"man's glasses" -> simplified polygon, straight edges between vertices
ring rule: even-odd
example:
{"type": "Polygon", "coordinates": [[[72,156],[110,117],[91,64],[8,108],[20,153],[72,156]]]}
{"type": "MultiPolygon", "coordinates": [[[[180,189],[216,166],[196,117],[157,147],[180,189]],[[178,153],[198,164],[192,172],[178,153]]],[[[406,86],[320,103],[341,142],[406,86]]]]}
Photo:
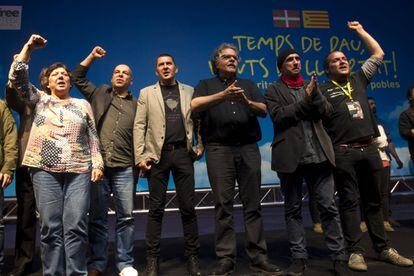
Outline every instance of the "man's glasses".
{"type": "Polygon", "coordinates": [[[229,60],[233,58],[234,60],[239,61],[240,61],[240,57],[237,55],[222,55],[218,57],[222,60],[229,60]]]}

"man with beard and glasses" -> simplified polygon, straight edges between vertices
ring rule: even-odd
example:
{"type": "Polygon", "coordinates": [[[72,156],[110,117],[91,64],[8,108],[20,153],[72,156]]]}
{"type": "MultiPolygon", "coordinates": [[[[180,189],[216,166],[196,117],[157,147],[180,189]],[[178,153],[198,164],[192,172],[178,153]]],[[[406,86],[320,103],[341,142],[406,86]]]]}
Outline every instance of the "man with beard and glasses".
{"type": "Polygon", "coordinates": [[[379,259],[400,266],[413,266],[412,260],[403,257],[394,249],[390,247],[385,233],[381,208],[381,197],[379,189],[379,174],[382,166],[376,145],[373,143],[375,137],[380,136],[374,116],[369,108],[366,89],[382,62],[384,53],[377,41],[367,33],[359,22],[353,21],[348,22],[348,28],[356,33],[368,49],[370,56],[356,72],[351,75],[350,64],[344,53],[340,51],[331,51],[324,60],[324,70],[329,80],[321,85],[320,89],[329,102],[334,107],[331,115],[323,121],[326,129],[331,138],[334,148],[336,166],[334,170],[334,176],[339,198],[339,210],[348,251],[350,255],[348,265],[351,269],[359,271],[367,271],[367,266],[363,256],[364,250],[361,245],[362,234],[360,228],[360,218],[358,210],[358,204],[360,199],[369,234],[375,251],[378,253],[379,259]]]}
{"type": "Polygon", "coordinates": [[[233,210],[236,182],[243,207],[244,223],[246,234],[246,251],[251,263],[250,268],[265,275],[281,275],[282,273],[279,268],[269,263],[267,256],[267,249],[263,227],[260,200],[261,170],[261,158],[257,142],[261,140],[261,131],[257,116],[266,117],[265,101],[256,84],[249,80],[237,78],[237,70],[240,60],[237,49],[233,44],[223,43],[214,51],[211,62],[216,77],[200,81],[196,87],[191,105],[192,112],[197,112],[201,120],[201,135],[206,147],[206,164],[215,202],[215,249],[219,264],[210,275],[228,275],[233,272],[236,260],[236,237],[234,229],[233,210]]]}
{"type": "Polygon", "coordinates": [[[147,256],[147,266],[145,271],[147,276],[155,276],[159,274],[159,262],[162,222],[166,201],[166,195],[170,173],[173,177],[182,220],[185,244],[185,254],[187,258],[187,271],[192,276],[201,276],[200,266],[198,257],[199,251],[199,244],[197,218],[195,210],[195,186],[193,161],[202,157],[203,147],[199,138],[197,146],[194,146],[194,136],[197,132],[197,124],[192,120],[190,105],[193,93],[193,88],[177,81],[175,76],[178,71],[175,61],[172,55],[165,53],[158,56],[156,60],[155,71],[160,80],[155,84],[144,88],[140,92],[134,126],[134,139],[135,161],[142,173],[148,176],[149,200],[149,209],[146,234],[147,256]]]}
{"type": "Polygon", "coordinates": [[[104,176],[100,184],[91,186],[91,199],[89,227],[89,236],[90,258],[88,262],[88,276],[95,276],[104,275],[108,260],[108,215],[109,199],[112,192],[115,208],[116,217],[115,236],[115,265],[121,276],[135,276],[139,274],[134,267],[133,245],[134,241],[134,229],[133,202],[136,181],[134,176],[135,170],[133,154],[133,126],[137,103],[132,93],[128,90],[132,84],[132,72],[128,65],[122,64],[115,67],[111,79],[111,87],[105,84],[97,86],[85,77],[95,59],[100,59],[106,55],[106,51],[101,46],[96,46],[90,53],[76,68],[72,73],[73,83],[91,104],[93,110],[100,141],[102,146],[102,155],[105,163],[104,176]]]}
{"type": "Polygon", "coordinates": [[[331,141],[322,124],[321,119],[332,114],[332,106],[321,93],[317,86],[316,75],[312,75],[312,81],[303,80],[301,73],[301,62],[299,53],[293,49],[286,49],[278,55],[277,65],[281,73],[280,80],[270,85],[266,91],[265,96],[269,113],[274,125],[274,139],[272,145],[272,169],[276,171],[280,179],[281,189],[284,196],[285,218],[293,261],[287,270],[287,275],[304,275],[308,256],[306,245],[305,233],[302,221],[302,187],[305,179],[309,193],[313,192],[320,215],[325,241],[333,261],[336,275],[352,275],[346,264],[347,259],[339,216],[334,197],[335,186],[334,188],[333,168],[335,164],[335,159],[331,141]]]}

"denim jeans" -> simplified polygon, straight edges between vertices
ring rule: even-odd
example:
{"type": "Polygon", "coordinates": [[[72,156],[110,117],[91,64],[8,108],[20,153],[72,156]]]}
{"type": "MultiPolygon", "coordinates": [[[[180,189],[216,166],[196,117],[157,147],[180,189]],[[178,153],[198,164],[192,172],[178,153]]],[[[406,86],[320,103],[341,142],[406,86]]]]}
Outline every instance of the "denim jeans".
{"type": "Polygon", "coordinates": [[[40,216],[40,226],[43,275],[47,276],[74,275],[87,275],[86,264],[87,241],[88,237],[87,213],[89,209],[90,197],[90,172],[81,174],[71,173],[58,173],[50,172],[32,167],[31,171],[36,203],[40,216]]]}
{"type": "Polygon", "coordinates": [[[133,254],[134,232],[133,202],[135,185],[132,167],[124,168],[112,168],[106,167],[104,171],[104,176],[102,182],[91,185],[91,201],[89,231],[89,244],[91,254],[88,263],[88,269],[95,269],[103,272],[106,268],[108,260],[108,207],[110,195],[112,192],[116,213],[115,262],[116,266],[119,271],[126,267],[133,266],[134,260],[133,254]]]}
{"type": "Polygon", "coordinates": [[[291,252],[293,258],[299,258],[308,259],[306,244],[305,233],[302,221],[302,192],[303,180],[305,180],[309,191],[313,191],[316,204],[321,220],[325,242],[330,252],[330,255],[333,260],[346,260],[347,258],[345,251],[344,239],[340,223],[338,210],[335,204],[334,195],[334,180],[331,166],[327,161],[319,164],[300,165],[294,173],[278,173],[281,183],[281,188],[284,196],[285,218],[291,252]]]}

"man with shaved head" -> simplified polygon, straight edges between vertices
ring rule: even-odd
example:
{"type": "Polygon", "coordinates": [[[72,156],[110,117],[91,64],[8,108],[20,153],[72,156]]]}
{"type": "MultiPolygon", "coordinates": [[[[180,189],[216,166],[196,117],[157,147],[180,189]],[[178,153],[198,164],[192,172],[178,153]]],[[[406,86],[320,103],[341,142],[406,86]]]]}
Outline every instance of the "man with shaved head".
{"type": "Polygon", "coordinates": [[[133,138],[133,126],[137,103],[129,89],[132,84],[132,71],[127,65],[121,64],[115,67],[111,79],[111,86],[105,84],[97,86],[87,79],[86,75],[91,65],[95,59],[100,59],[107,53],[102,47],[96,46],[91,52],[77,67],[72,73],[73,83],[92,105],[97,128],[102,147],[102,154],[105,164],[104,177],[100,184],[92,184],[89,230],[90,258],[88,265],[88,276],[103,275],[107,265],[108,231],[107,213],[108,209],[108,202],[111,192],[113,196],[116,214],[115,263],[117,269],[121,276],[135,276],[139,273],[133,268],[134,259],[133,255],[134,227],[133,206],[133,198],[135,187],[134,175],[133,138]]]}

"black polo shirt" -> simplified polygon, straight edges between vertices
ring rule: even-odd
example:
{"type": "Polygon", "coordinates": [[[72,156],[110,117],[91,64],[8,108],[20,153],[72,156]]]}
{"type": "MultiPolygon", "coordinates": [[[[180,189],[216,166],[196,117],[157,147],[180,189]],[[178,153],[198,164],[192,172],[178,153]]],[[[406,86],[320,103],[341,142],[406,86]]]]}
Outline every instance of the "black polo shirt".
{"type": "MultiPolygon", "coordinates": [[[[204,143],[218,143],[226,145],[242,145],[256,142],[261,139],[261,131],[257,116],[249,107],[242,103],[235,101],[223,101],[198,114],[201,120],[201,135],[204,143]]],[[[224,90],[235,80],[226,80],[218,77],[215,77],[210,79],[202,80],[197,85],[194,90],[193,98],[212,95],[224,90]]],[[[256,84],[247,79],[241,79],[237,78],[237,86],[243,88],[248,99],[252,101],[266,103],[262,95],[256,84]]]]}
{"type": "MultiPolygon", "coordinates": [[[[320,85],[320,90],[327,99],[333,106],[333,114],[328,118],[323,120],[324,125],[334,145],[344,144],[366,140],[371,137],[376,137],[380,135],[375,120],[374,116],[368,105],[368,101],[366,92],[369,81],[361,68],[348,78],[351,88],[351,94],[354,101],[358,101],[363,111],[363,119],[353,119],[349,111],[347,103],[351,103],[351,99],[343,92],[343,90],[330,81],[325,82],[320,85]]],[[[338,83],[343,89],[347,89],[346,83],[338,83]]]]}

